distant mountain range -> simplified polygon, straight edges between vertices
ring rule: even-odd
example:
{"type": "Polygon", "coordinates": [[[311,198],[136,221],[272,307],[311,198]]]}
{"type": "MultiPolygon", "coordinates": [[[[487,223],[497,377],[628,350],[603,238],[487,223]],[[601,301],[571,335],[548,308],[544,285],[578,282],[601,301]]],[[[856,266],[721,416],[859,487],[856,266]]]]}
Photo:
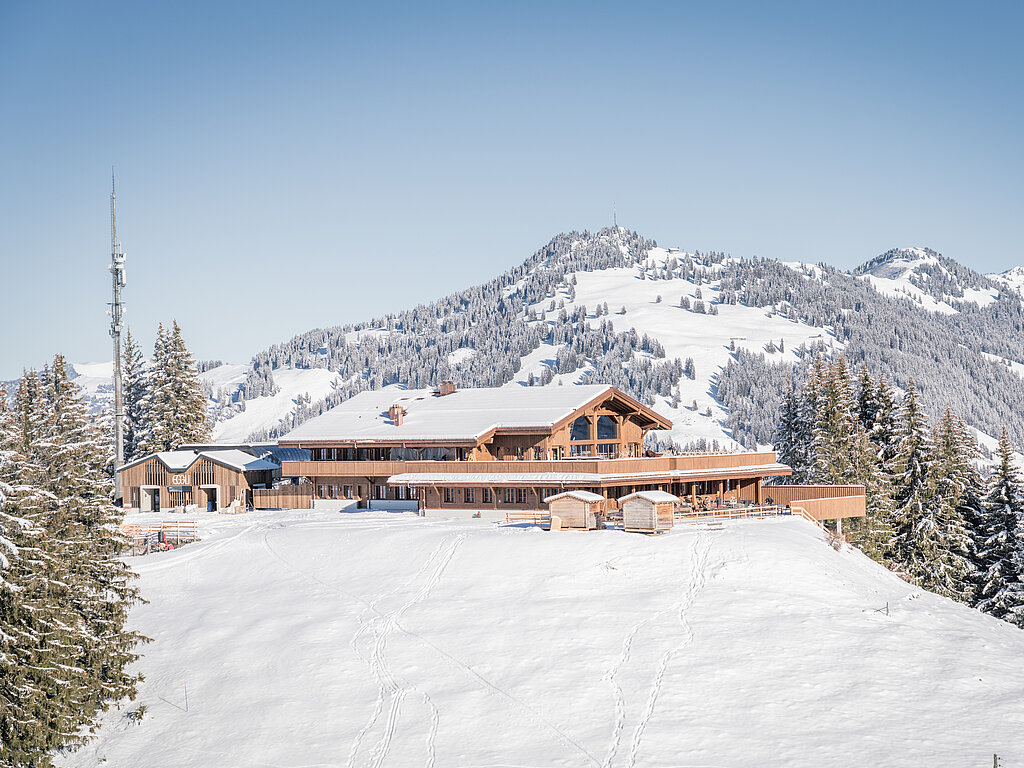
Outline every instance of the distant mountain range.
{"type": "MultiPolygon", "coordinates": [[[[233,441],[278,435],[364,388],[432,386],[449,377],[464,386],[553,386],[607,380],[649,403],[674,421],[675,430],[658,438],[690,446],[750,447],[769,444],[785,375],[798,376],[814,350],[845,354],[854,368],[863,363],[901,388],[913,378],[934,411],[948,403],[979,431],[986,445],[1005,423],[1018,445],[1024,442],[1024,267],[984,276],[928,248],[891,249],[849,273],[821,264],[734,258],[721,253],[685,253],[619,228],[558,235],[518,267],[484,284],[465,289],[436,302],[357,324],[314,330],[268,348],[245,365],[219,365],[203,372],[218,440],[233,441]]],[[[95,405],[110,398],[109,364],[75,364],[80,382],[95,405]]]]}

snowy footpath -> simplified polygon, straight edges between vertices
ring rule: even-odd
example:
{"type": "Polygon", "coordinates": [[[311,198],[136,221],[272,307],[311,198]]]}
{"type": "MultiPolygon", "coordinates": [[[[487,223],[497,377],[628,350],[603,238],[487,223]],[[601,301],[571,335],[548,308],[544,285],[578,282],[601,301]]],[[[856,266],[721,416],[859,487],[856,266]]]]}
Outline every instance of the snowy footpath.
{"type": "Polygon", "coordinates": [[[153,639],[137,668],[146,675],[137,702],[108,713],[94,743],[57,761],[62,766],[234,767],[447,766],[642,766],[704,768],[880,766],[990,766],[996,753],[1005,767],[1024,766],[1024,632],[908,585],[853,550],[834,551],[814,526],[802,520],[734,521],[716,530],[691,525],[657,538],[613,532],[561,532],[377,512],[330,513],[305,511],[199,517],[203,542],[132,560],[148,603],[133,610],[131,624],[153,639]],[[147,710],[140,724],[124,716],[141,702],[147,710]]]}

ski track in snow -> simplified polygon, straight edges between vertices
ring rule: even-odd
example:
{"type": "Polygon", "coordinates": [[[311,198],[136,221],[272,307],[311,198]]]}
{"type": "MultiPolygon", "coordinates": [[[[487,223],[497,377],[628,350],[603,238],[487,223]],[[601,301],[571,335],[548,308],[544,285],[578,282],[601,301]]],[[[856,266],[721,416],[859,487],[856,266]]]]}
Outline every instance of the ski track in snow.
{"type": "MultiPolygon", "coordinates": [[[[471,666],[424,637],[404,627],[395,618],[392,628],[428,647],[491,693],[500,697],[530,719],[550,729],[561,741],[575,750],[591,764],[600,767],[600,761],[583,745],[567,733],[559,726],[513,694],[490,681],[471,666]]],[[[268,532],[264,532],[263,543],[268,552],[283,565],[304,577],[363,606],[379,619],[387,618],[370,601],[326,582],[288,560],[272,547],[268,539],[268,532]]],[[[435,734],[429,734],[428,741],[432,750],[435,734]]],[[[371,524],[365,528],[373,528],[371,524]]]]}
{"type": "Polygon", "coordinates": [[[647,704],[643,713],[635,728],[627,764],[629,768],[633,768],[636,764],[644,732],[656,708],[668,665],[683,648],[693,641],[694,634],[685,615],[696,597],[703,589],[706,583],[707,563],[712,544],[712,537],[705,532],[699,532],[694,538],[691,554],[691,563],[689,583],[685,592],[673,610],[686,634],[681,642],[668,650],[661,657],[654,680],[649,690],[647,704]]]}

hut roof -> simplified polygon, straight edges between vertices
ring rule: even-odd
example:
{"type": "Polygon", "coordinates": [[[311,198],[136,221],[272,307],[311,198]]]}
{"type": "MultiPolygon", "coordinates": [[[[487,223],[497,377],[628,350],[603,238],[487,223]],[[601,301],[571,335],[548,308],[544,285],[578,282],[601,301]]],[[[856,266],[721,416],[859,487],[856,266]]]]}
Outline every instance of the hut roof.
{"type": "Polygon", "coordinates": [[[633,493],[619,499],[620,503],[633,498],[640,498],[655,503],[662,503],[669,502],[674,503],[679,502],[679,498],[667,492],[658,490],[648,490],[633,493]]]}
{"type": "Polygon", "coordinates": [[[578,499],[585,502],[593,502],[604,501],[604,497],[595,493],[583,490],[571,490],[543,498],[545,503],[568,497],[578,499]]]}

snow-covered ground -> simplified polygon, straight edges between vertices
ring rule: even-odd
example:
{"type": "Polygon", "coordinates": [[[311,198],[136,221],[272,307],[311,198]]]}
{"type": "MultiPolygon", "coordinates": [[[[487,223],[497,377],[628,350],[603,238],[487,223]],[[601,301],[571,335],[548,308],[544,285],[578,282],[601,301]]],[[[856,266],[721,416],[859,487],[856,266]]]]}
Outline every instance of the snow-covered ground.
{"type": "Polygon", "coordinates": [[[151,768],[214,766],[673,766],[747,768],[751,766],[933,768],[990,765],[994,753],[1008,766],[1024,765],[1024,631],[908,585],[853,550],[833,551],[817,528],[803,520],[736,521],[718,530],[689,526],[656,538],[615,532],[562,532],[380,512],[334,513],[305,511],[199,518],[204,541],[176,551],[132,559],[148,604],[134,608],[130,624],[154,639],[137,668],[146,675],[138,701],[148,709],[140,725],[131,725],[123,710],[108,712],[95,743],[58,761],[61,766],[147,766],[151,768]]]}
{"type": "MultiPolygon", "coordinates": [[[[884,295],[912,299],[928,310],[944,314],[955,314],[959,312],[950,301],[971,302],[983,307],[997,300],[998,292],[990,289],[972,288],[965,288],[962,297],[945,296],[943,301],[938,300],[911,283],[910,278],[919,267],[927,265],[946,271],[935,254],[923,249],[914,247],[896,250],[892,258],[874,266],[869,273],[862,276],[876,291],[884,295]]],[[[999,279],[1008,284],[1008,280],[989,275],[994,279],[999,279]]]]}
{"type": "MultiPolygon", "coordinates": [[[[764,352],[770,360],[797,362],[796,351],[802,343],[809,345],[821,342],[840,350],[842,346],[827,329],[792,321],[768,309],[720,303],[717,316],[692,310],[699,289],[706,308],[719,297],[717,280],[699,285],[677,277],[655,280],[639,279],[635,268],[617,268],[574,274],[577,280],[575,301],[570,300],[564,289],[555,298],[556,304],[564,300],[566,311],[582,305],[587,307],[591,325],[595,327],[603,320],[611,321],[617,333],[632,328],[657,340],[664,346],[667,358],[694,359],[696,379],[681,378],[680,385],[680,408],[672,408],[670,400],[661,398],[654,408],[674,422],[674,430],[663,435],[684,444],[702,438],[733,446],[731,435],[724,425],[727,412],[717,399],[714,386],[717,377],[731,357],[730,345],[755,352],[764,352]],[[608,303],[610,315],[595,317],[597,305],[608,303]],[[767,344],[784,344],[784,351],[767,354],[767,344]],[[690,300],[691,309],[683,309],[679,303],[684,295],[690,300]],[[711,417],[704,415],[709,407],[712,413],[711,417]]],[[[512,386],[526,382],[531,372],[538,378],[546,365],[555,358],[558,348],[546,344],[523,358],[512,386]]],[[[679,259],[686,255],[658,248],[651,251],[649,260],[661,270],[670,258],[679,259]]],[[[576,383],[587,370],[582,369],[573,374],[554,377],[566,384],[576,383]]],[[[549,307],[550,298],[532,306],[538,312],[549,307]]]]}
{"type": "Polygon", "coordinates": [[[278,369],[273,371],[274,382],[281,390],[273,396],[259,397],[245,402],[245,411],[214,425],[213,438],[221,442],[244,441],[251,434],[262,429],[274,427],[297,408],[297,397],[309,394],[312,403],[322,399],[333,391],[335,384],[342,379],[338,374],[321,368],[306,369],[278,369]]]}

